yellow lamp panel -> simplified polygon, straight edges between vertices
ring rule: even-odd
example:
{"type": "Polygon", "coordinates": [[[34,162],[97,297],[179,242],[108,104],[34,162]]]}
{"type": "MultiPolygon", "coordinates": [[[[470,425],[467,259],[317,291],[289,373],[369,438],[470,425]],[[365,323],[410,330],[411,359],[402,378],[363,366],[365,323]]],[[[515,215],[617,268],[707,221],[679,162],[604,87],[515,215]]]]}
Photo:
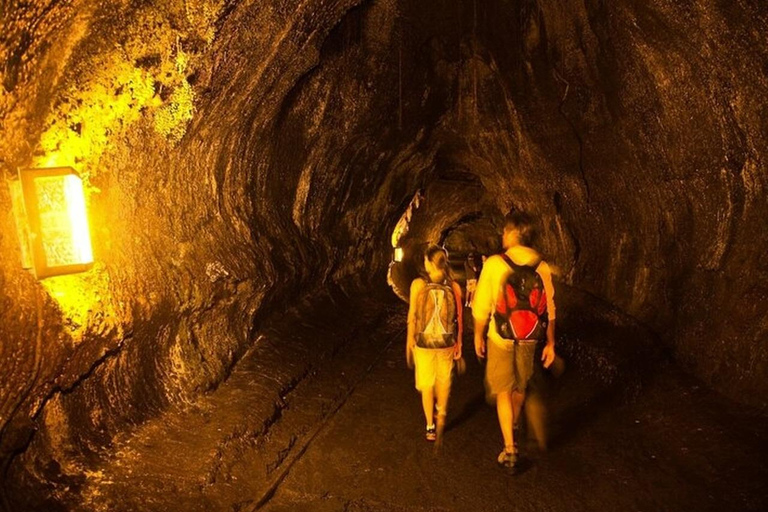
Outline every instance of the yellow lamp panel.
{"type": "Polygon", "coordinates": [[[30,255],[35,274],[39,278],[85,271],[94,263],[82,181],[73,169],[68,167],[61,168],[19,169],[19,185],[11,185],[12,189],[20,186],[23,207],[17,215],[23,258],[26,252],[30,255]],[[22,235],[25,230],[28,236],[22,235]]]}

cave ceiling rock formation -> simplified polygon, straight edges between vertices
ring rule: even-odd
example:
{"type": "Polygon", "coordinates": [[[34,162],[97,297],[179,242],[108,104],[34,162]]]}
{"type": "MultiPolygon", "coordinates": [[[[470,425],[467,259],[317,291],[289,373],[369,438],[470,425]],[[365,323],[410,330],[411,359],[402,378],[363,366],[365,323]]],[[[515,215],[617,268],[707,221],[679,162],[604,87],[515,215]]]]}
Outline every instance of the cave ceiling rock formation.
{"type": "Polygon", "coordinates": [[[683,367],[734,398],[764,407],[768,389],[768,290],[765,157],[768,128],[768,12],[759,2],[508,1],[462,2],[161,0],[144,2],[3,2],[0,162],[7,174],[21,166],[72,165],[83,175],[87,188],[97,266],[87,273],[38,281],[21,269],[7,186],[0,188],[0,363],[0,460],[21,460],[44,480],[36,461],[57,460],[62,472],[76,472],[73,454],[97,452],[122,430],[216,386],[250,345],[259,317],[308,289],[338,287],[348,293],[384,284],[392,230],[414,192],[426,191],[408,237],[421,242],[442,238],[466,245],[473,225],[487,244],[502,212],[514,206],[541,217],[543,252],[561,269],[563,282],[600,297],[653,328],[683,367]]]}

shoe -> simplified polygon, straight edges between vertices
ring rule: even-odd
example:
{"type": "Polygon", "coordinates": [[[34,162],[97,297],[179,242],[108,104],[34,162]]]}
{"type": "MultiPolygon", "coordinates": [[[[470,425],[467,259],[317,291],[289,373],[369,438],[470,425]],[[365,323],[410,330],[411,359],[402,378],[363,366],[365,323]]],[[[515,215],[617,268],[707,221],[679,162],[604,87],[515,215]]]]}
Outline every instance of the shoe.
{"type": "Polygon", "coordinates": [[[498,464],[503,467],[507,468],[512,469],[516,466],[518,459],[518,454],[515,452],[507,452],[505,448],[499,455],[497,459],[498,464]]]}
{"type": "Polygon", "coordinates": [[[437,437],[436,429],[435,425],[431,425],[426,428],[426,440],[429,441],[435,441],[437,437]]]}

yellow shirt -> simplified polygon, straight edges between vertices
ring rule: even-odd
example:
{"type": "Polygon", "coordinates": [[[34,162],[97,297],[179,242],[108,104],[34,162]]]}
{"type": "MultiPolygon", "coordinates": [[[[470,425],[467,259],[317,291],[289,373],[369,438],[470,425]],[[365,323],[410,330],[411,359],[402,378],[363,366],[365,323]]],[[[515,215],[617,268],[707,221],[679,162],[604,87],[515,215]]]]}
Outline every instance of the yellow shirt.
{"type": "MultiPolygon", "coordinates": [[[[496,308],[496,301],[503,284],[511,270],[509,266],[500,255],[494,255],[487,259],[482,269],[477,285],[472,306],[473,317],[477,320],[481,320],[487,323],[490,321],[488,338],[503,345],[503,340],[496,331],[495,322],[491,321],[491,316],[496,308]]],[[[546,293],[548,317],[551,322],[556,319],[556,311],[554,299],[554,287],[552,283],[551,271],[546,261],[542,261],[536,270],[542,279],[546,293]]],[[[515,246],[505,252],[516,265],[533,265],[542,258],[535,250],[524,246],[515,246]]]]}

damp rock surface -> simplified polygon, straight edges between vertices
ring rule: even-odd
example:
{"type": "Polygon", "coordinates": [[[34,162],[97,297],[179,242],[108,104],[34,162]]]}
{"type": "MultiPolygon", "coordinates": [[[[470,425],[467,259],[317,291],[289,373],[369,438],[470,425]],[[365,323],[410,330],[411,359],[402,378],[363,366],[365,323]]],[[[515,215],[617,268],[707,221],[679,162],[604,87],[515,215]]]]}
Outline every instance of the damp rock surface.
{"type": "Polygon", "coordinates": [[[18,510],[127,511],[204,510],[508,510],[510,506],[525,510],[589,510],[638,507],[659,510],[716,510],[733,506],[743,510],[762,510],[768,498],[764,481],[768,468],[760,455],[766,448],[765,419],[745,413],[679,371],[657,351],[651,332],[600,302],[565,288],[560,303],[570,311],[559,320],[563,336],[557,348],[566,365],[559,377],[545,372],[536,390],[548,406],[548,452],[542,452],[530,435],[519,440],[524,458],[514,474],[496,467],[495,458],[502,443],[493,407],[486,403],[482,379],[483,366],[473,358],[470,342],[464,347],[469,371],[454,383],[443,450],[436,454],[425,440],[420,400],[413,387],[413,373],[406,369],[404,351],[405,307],[395,302],[311,302],[268,321],[254,348],[243,357],[225,383],[190,407],[174,408],[117,439],[114,450],[88,462],[81,482],[62,483],[15,503],[18,510]]]}
{"type": "Polygon", "coordinates": [[[402,243],[409,266],[401,276],[406,283],[418,268],[419,249],[441,241],[455,254],[497,251],[500,220],[510,207],[529,211],[540,219],[539,248],[559,271],[559,279],[646,325],[683,371],[742,406],[765,412],[768,390],[768,233],[765,229],[768,139],[768,5],[754,1],[679,2],[496,0],[427,3],[392,0],[147,0],[3,1],[0,18],[0,164],[7,179],[20,167],[72,166],[84,180],[95,263],[87,273],[38,280],[23,268],[8,186],[0,186],[0,461],[3,477],[24,474],[29,485],[82,486],[86,469],[126,433],[216,390],[256,343],[262,321],[310,294],[368,296],[385,293],[393,230],[417,191],[424,198],[402,243]]]}
{"type": "MultiPolygon", "coordinates": [[[[116,437],[110,450],[80,462],[83,468],[78,475],[51,475],[48,482],[34,493],[23,491],[36,485],[28,480],[14,491],[13,510],[86,510],[90,511],[145,510],[216,510],[256,504],[271,492],[292,462],[311,441],[318,428],[346,399],[384,349],[403,336],[403,320],[399,304],[366,301],[353,302],[322,296],[271,318],[266,322],[253,346],[243,357],[223,384],[191,405],[173,407],[163,414],[116,437]]],[[[36,465],[24,455],[18,468],[36,465]]],[[[24,482],[29,476],[13,474],[12,481],[24,482]]]]}

